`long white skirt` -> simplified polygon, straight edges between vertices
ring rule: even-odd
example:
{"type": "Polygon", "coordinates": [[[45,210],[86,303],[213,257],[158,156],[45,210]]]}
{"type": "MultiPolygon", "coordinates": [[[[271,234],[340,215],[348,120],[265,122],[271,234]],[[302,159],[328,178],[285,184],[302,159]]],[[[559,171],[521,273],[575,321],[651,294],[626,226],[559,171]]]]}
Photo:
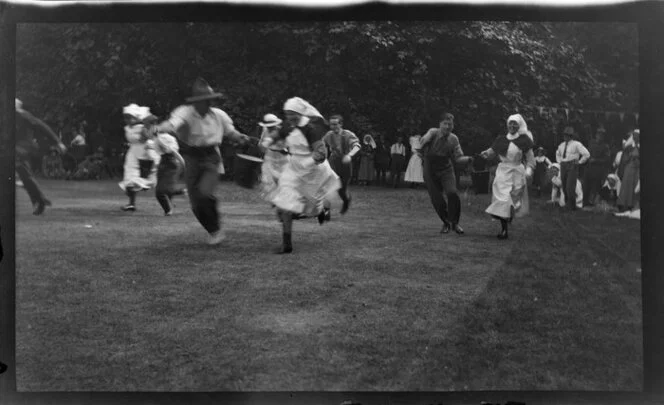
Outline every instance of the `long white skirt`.
{"type": "Polygon", "coordinates": [[[261,167],[261,197],[266,200],[271,202],[275,196],[278,185],[279,179],[288,161],[288,156],[278,152],[267,150],[263,159],[264,161],[261,167]]]}
{"type": "Polygon", "coordinates": [[[411,157],[408,164],[405,174],[405,182],[424,183],[423,174],[423,162],[422,158],[418,155],[414,153],[411,157]]]}
{"type": "Polygon", "coordinates": [[[128,188],[148,190],[156,185],[157,181],[157,171],[160,159],[160,156],[153,150],[146,150],[142,144],[135,144],[130,147],[125,156],[123,181],[119,183],[119,187],[125,192],[128,188]],[[139,160],[153,160],[152,168],[147,177],[141,177],[140,166],[139,160]]]}
{"type": "Polygon", "coordinates": [[[514,217],[521,217],[525,215],[529,212],[529,205],[525,172],[525,167],[523,164],[507,163],[501,162],[497,167],[495,176],[492,187],[492,198],[490,206],[486,210],[487,213],[505,219],[510,219],[514,209],[514,217]]]}
{"type": "Polygon", "coordinates": [[[323,204],[326,198],[332,198],[332,194],[338,191],[342,186],[339,177],[333,170],[327,160],[320,164],[311,163],[309,156],[302,156],[292,155],[289,160],[279,178],[278,185],[271,202],[280,209],[307,216],[316,216],[323,210],[323,204]]]}

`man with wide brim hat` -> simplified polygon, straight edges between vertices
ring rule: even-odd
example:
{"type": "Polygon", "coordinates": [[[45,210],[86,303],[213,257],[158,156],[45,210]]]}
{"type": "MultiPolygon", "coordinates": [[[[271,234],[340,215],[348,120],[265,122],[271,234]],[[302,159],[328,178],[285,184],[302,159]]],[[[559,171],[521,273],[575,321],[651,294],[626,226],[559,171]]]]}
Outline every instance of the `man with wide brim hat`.
{"type": "Polygon", "coordinates": [[[577,210],[576,200],[577,196],[576,189],[579,172],[579,165],[584,163],[590,158],[590,154],[587,148],[580,142],[574,139],[575,132],[573,127],[567,126],[563,132],[563,142],[559,145],[556,155],[556,161],[560,164],[562,185],[565,195],[565,205],[572,210],[577,210]]]}
{"type": "Polygon", "coordinates": [[[215,245],[221,243],[225,238],[225,234],[221,227],[221,216],[217,207],[217,200],[214,193],[218,180],[218,169],[222,162],[219,148],[224,138],[228,137],[243,144],[248,142],[249,137],[236,129],[227,113],[218,108],[212,106],[212,101],[221,98],[222,94],[214,91],[210,85],[202,78],[197,78],[192,87],[192,95],[185,100],[190,104],[179,106],[172,112],[170,118],[159,125],[158,131],[172,134],[177,138],[181,154],[185,161],[185,179],[192,210],[197,219],[209,234],[208,244],[215,245]]]}

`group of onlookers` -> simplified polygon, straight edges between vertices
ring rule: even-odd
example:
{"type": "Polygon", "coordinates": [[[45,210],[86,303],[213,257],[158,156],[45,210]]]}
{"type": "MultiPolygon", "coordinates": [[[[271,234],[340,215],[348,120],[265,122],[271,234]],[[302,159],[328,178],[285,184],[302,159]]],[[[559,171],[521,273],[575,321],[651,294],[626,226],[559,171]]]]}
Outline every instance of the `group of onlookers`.
{"type": "Polygon", "coordinates": [[[554,164],[549,160],[544,149],[538,148],[536,154],[536,166],[533,187],[538,194],[543,193],[548,187],[552,188],[550,202],[573,210],[583,208],[589,209],[599,204],[615,206],[620,213],[635,211],[638,207],[638,199],[640,192],[640,131],[636,129],[627,133],[627,138],[622,141],[622,147],[613,157],[611,149],[605,138],[606,130],[600,126],[587,147],[576,139],[573,127],[566,127],[563,134],[564,141],[557,147],[554,164]]]}

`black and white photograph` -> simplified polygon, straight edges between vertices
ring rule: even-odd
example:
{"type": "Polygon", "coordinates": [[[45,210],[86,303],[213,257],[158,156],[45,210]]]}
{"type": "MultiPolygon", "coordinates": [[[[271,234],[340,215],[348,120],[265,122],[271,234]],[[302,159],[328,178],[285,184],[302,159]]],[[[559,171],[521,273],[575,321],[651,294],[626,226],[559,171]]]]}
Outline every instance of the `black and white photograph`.
{"type": "Polygon", "coordinates": [[[16,24],[15,70],[16,388],[18,392],[163,392],[352,391],[356,392],[587,391],[635,392],[643,390],[644,368],[641,239],[639,24],[619,21],[432,20],[356,20],[177,22],[23,22],[16,24]]]}

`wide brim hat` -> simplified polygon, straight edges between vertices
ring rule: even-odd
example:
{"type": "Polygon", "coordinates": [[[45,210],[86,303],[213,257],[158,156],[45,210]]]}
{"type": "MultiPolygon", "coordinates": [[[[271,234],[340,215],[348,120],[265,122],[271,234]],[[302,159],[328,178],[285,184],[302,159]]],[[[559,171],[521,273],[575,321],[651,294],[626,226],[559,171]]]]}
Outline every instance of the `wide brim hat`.
{"type": "Polygon", "coordinates": [[[277,126],[281,124],[282,120],[277,117],[276,115],[272,114],[266,114],[263,118],[263,119],[258,125],[264,128],[268,128],[277,126]]]}
{"type": "Polygon", "coordinates": [[[201,78],[197,78],[192,87],[192,94],[190,97],[186,98],[186,102],[193,102],[211,100],[222,98],[224,94],[217,92],[215,92],[207,82],[201,78]]]}

